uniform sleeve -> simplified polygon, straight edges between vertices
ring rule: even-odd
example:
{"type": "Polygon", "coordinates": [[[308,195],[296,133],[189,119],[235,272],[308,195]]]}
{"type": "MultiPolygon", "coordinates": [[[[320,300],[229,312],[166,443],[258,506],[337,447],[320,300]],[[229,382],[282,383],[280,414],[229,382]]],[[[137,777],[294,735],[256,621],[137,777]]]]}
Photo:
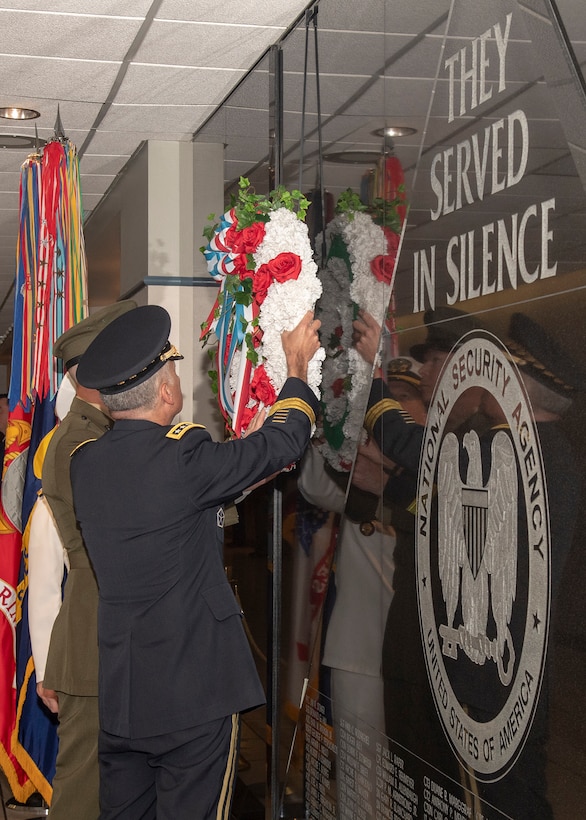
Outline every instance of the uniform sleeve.
{"type": "Polygon", "coordinates": [[[373,438],[385,456],[411,472],[417,475],[424,431],[424,427],[416,423],[397,401],[392,398],[383,380],[377,378],[373,383],[369,399],[364,425],[367,431],[373,438]]]}
{"type": "Polygon", "coordinates": [[[319,401],[306,383],[299,379],[290,378],[286,382],[277,400],[270,410],[268,418],[260,429],[245,438],[221,443],[213,442],[205,431],[194,431],[182,438],[181,455],[185,479],[193,489],[193,503],[200,509],[223,504],[240,496],[246,489],[297,462],[302,456],[308,444],[316,418],[319,401]]]}
{"type": "Polygon", "coordinates": [[[298,481],[298,487],[303,496],[309,503],[322,509],[340,513],[344,513],[345,499],[345,493],[332,479],[325,470],[325,462],[323,457],[316,446],[311,446],[307,449],[300,466],[298,481]]]}
{"type": "Polygon", "coordinates": [[[62,597],[61,591],[64,574],[66,555],[46,499],[42,495],[36,501],[31,514],[28,547],[29,560],[28,575],[28,606],[30,637],[37,681],[43,681],[53,625],[61,607],[62,597]]]}

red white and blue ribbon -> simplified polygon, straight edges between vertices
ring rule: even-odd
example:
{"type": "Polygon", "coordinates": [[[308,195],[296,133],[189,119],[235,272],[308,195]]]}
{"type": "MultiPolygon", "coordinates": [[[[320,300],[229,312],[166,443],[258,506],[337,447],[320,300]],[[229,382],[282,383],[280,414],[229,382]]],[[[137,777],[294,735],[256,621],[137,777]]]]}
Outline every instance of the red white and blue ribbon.
{"type": "MultiPolygon", "coordinates": [[[[239,367],[236,392],[233,399],[230,379],[236,354],[241,350],[247,333],[251,331],[251,323],[257,311],[238,300],[238,290],[229,292],[226,290],[227,278],[235,273],[235,260],[240,254],[235,251],[229,241],[230,231],[237,223],[234,208],[222,215],[216,232],[203,252],[210,275],[218,282],[220,286],[214,305],[202,330],[201,339],[212,331],[218,339],[218,347],[216,357],[218,377],[218,397],[220,408],[225,419],[231,422],[233,429],[238,430],[238,420],[248,400],[248,392],[244,389],[250,380],[252,362],[243,356],[239,367]]],[[[241,294],[245,294],[245,288],[243,283],[239,289],[241,294]]]]}

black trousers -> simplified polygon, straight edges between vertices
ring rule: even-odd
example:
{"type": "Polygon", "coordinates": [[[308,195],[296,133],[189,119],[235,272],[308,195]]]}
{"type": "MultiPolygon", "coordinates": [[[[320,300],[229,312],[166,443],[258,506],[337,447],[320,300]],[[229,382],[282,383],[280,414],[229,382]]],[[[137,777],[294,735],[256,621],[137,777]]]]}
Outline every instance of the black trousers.
{"type": "Polygon", "coordinates": [[[155,737],[136,739],[123,738],[100,731],[99,743],[101,820],[228,820],[237,772],[240,729],[240,715],[233,715],[196,727],[155,737]]]}

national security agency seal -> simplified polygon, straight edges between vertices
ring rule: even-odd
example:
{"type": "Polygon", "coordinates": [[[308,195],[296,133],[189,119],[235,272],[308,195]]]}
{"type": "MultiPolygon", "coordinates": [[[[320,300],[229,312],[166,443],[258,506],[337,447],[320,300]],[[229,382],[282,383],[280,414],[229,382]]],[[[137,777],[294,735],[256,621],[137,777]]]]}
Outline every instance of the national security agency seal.
{"type": "Polygon", "coordinates": [[[498,780],[511,769],[525,744],[534,717],[543,678],[549,623],[550,579],[550,538],[547,494],[542,455],[532,411],[521,377],[502,343],[491,334],[475,330],[461,339],[446,361],[429,408],[419,469],[417,501],[417,576],[419,609],[426,666],[439,717],[455,754],[485,782],[498,780]],[[463,420],[462,408],[472,396],[489,412],[492,424],[481,423],[482,413],[463,420]]]}

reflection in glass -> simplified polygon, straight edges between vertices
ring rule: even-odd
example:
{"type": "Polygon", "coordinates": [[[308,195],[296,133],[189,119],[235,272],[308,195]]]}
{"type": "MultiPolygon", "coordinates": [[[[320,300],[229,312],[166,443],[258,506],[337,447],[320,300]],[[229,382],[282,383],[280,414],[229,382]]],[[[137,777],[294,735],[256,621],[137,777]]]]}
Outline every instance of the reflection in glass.
{"type": "MultiPolygon", "coordinates": [[[[318,20],[321,119],[318,123],[314,52],[306,54],[303,22],[283,41],[283,182],[312,195],[314,207],[309,224],[326,289],[321,312],[329,363],[319,435],[299,473],[288,478],[284,499],[284,677],[282,699],[284,811],[305,810],[310,817],[579,817],[583,811],[586,732],[582,712],[584,599],[580,589],[586,570],[580,536],[585,524],[581,480],[586,449],[583,387],[585,228],[583,153],[584,99],[567,66],[548,2],[418,3],[405,6],[320,0],[318,20]],[[349,191],[369,206],[386,145],[373,132],[398,119],[418,132],[395,140],[392,149],[403,170],[408,207],[390,283],[383,285],[371,313],[383,336],[379,357],[360,365],[356,311],[365,305],[349,290],[364,246],[372,258],[389,256],[388,237],[370,213],[348,208],[349,191]],[[397,358],[415,359],[428,423],[403,393],[401,411],[380,376],[397,358]],[[324,154],[359,152],[364,163],[319,162],[319,129],[324,154]],[[391,419],[405,423],[399,451],[391,419]],[[383,456],[372,458],[373,439],[383,456]]],[[[267,191],[269,66],[264,62],[197,138],[226,143],[226,191],[244,174],[267,191]]],[[[570,0],[556,2],[580,61],[582,16],[570,0]]]]}

